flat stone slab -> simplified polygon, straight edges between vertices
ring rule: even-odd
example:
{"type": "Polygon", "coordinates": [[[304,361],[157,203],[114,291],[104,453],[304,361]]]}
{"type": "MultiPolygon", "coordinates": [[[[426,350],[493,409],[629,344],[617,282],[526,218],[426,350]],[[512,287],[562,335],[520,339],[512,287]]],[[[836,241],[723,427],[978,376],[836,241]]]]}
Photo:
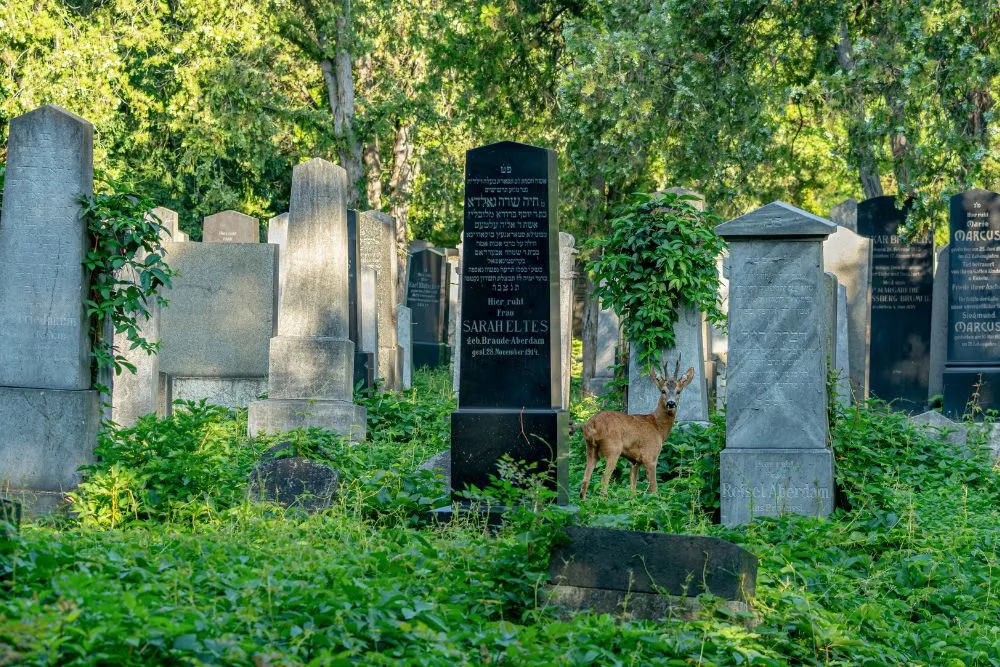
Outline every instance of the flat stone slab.
{"type": "Polygon", "coordinates": [[[270,460],[259,464],[251,473],[249,482],[250,486],[250,494],[254,499],[275,502],[286,507],[297,507],[309,512],[320,511],[328,507],[336,496],[339,482],[339,473],[333,467],[316,462],[304,457],[291,457],[270,460]]]}
{"type": "Polygon", "coordinates": [[[678,535],[586,527],[571,527],[566,530],[570,542],[553,550],[550,565],[551,582],[559,586],[693,597],[706,592],[727,600],[747,601],[754,596],[758,561],[754,555],[735,544],[713,537],[678,535]]]}

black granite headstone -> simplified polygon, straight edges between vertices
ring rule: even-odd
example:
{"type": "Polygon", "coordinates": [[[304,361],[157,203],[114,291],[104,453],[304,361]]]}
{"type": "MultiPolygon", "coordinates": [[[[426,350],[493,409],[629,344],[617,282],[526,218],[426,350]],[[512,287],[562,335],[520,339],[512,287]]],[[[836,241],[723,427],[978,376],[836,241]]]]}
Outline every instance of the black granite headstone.
{"type": "Polygon", "coordinates": [[[448,266],[445,255],[441,251],[431,248],[423,248],[411,253],[408,264],[407,305],[411,310],[413,358],[413,368],[446,366],[450,360],[450,351],[447,342],[448,304],[448,266]]]}
{"type": "Polygon", "coordinates": [[[374,387],[375,379],[375,368],[374,351],[360,351],[362,319],[358,285],[359,278],[358,269],[358,260],[360,248],[357,219],[357,212],[349,208],[347,212],[348,230],[348,310],[349,338],[355,345],[353,383],[356,387],[360,383],[365,387],[370,388],[374,387]]]}
{"type": "Polygon", "coordinates": [[[547,149],[510,142],[502,142],[467,151],[466,165],[459,391],[459,409],[452,414],[452,482],[457,492],[471,485],[483,488],[502,454],[539,466],[558,490],[560,503],[567,500],[566,432],[568,424],[566,412],[561,410],[559,281],[556,154],[547,149]]]}
{"type": "Polygon", "coordinates": [[[1000,194],[984,190],[974,190],[954,195],[950,201],[948,352],[943,384],[945,415],[954,418],[961,418],[969,407],[984,409],[1000,409],[1000,194]]]}
{"type": "Polygon", "coordinates": [[[933,240],[927,237],[908,243],[901,236],[908,208],[896,209],[894,197],[877,197],[858,204],[858,233],[872,239],[872,256],[870,297],[870,324],[868,366],[870,394],[892,404],[894,408],[912,413],[924,411],[928,397],[933,276],[933,240]]]}

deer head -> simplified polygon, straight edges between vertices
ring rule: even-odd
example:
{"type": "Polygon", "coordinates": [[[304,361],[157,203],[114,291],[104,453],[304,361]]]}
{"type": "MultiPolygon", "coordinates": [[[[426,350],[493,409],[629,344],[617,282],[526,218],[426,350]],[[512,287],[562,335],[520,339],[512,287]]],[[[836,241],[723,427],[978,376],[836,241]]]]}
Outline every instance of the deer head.
{"type": "Polygon", "coordinates": [[[678,357],[672,378],[668,373],[668,366],[665,360],[662,371],[662,376],[658,375],[655,368],[651,368],[650,377],[660,390],[662,403],[668,415],[675,416],[680,395],[684,388],[693,380],[695,371],[693,367],[689,368],[684,376],[680,376],[680,357],[678,357]]]}

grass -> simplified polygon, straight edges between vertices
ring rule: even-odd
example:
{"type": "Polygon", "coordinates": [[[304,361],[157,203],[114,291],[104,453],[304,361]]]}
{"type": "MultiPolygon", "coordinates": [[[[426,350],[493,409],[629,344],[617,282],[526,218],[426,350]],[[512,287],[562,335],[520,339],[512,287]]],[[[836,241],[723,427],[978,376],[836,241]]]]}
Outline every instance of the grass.
{"type": "MultiPolygon", "coordinates": [[[[25,524],[14,555],[0,558],[8,582],[0,585],[0,665],[220,664],[607,665],[1000,665],[1000,484],[984,450],[964,459],[945,444],[912,430],[904,418],[873,405],[837,413],[832,436],[845,506],[828,520],[800,517],[763,520],[739,529],[725,529],[712,522],[718,508],[718,453],[724,442],[724,422],[672,434],[659,466],[660,494],[629,496],[626,474],[614,481],[607,499],[593,492],[576,519],[590,525],[715,535],[737,542],[761,558],[754,611],[760,620],[752,631],[710,599],[697,620],[653,623],[582,613],[563,619],[546,605],[540,589],[547,579],[547,552],[567,519],[563,511],[521,512],[498,534],[472,518],[444,528],[427,523],[426,509],[446,501],[442,480],[416,470],[423,461],[448,446],[450,376],[419,372],[412,392],[359,398],[369,411],[369,442],[356,446],[315,430],[286,437],[305,455],[330,462],[341,471],[343,489],[335,507],[311,517],[246,501],[243,480],[253,463],[275,440],[247,441],[244,415],[196,405],[170,419],[145,421],[131,430],[110,435],[101,442],[102,463],[77,494],[78,517],[25,524]]],[[[579,490],[584,459],[578,432],[571,441],[571,490],[579,490]]],[[[598,408],[592,401],[576,400],[573,417],[581,420],[598,408]]]]}

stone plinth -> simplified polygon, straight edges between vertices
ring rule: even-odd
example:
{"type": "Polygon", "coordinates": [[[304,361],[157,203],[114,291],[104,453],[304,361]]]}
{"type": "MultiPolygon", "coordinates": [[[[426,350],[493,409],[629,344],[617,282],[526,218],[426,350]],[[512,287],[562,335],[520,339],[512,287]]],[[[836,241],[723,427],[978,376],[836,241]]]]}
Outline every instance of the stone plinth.
{"type": "MultiPolygon", "coordinates": [[[[662,374],[663,363],[667,365],[668,373],[673,373],[676,360],[680,357],[682,374],[689,366],[695,369],[694,379],[682,394],[677,414],[678,421],[707,422],[709,417],[705,366],[703,362],[703,331],[701,314],[693,308],[684,308],[675,324],[675,348],[662,351],[660,357],[663,361],[656,370],[662,374]]],[[[661,393],[638,360],[639,345],[632,343],[629,361],[629,382],[627,410],[629,414],[649,414],[656,409],[661,393]]]]}
{"type": "Polygon", "coordinates": [[[744,524],[756,516],[775,516],[786,513],[825,516],[834,510],[833,458],[828,446],[825,323],[827,310],[823,268],[823,240],[836,229],[832,223],[784,203],[775,202],[715,228],[730,245],[730,344],[727,373],[727,443],[721,457],[721,518],[724,525],[744,524]]]}
{"type": "Polygon", "coordinates": [[[376,303],[378,350],[376,355],[377,379],[381,380],[383,389],[391,390],[400,388],[398,365],[396,309],[399,302],[398,293],[399,275],[395,218],[377,211],[369,211],[358,215],[358,230],[360,246],[360,265],[376,271],[376,303]]]}
{"type": "Polygon", "coordinates": [[[202,241],[208,243],[260,243],[260,224],[258,219],[233,210],[228,210],[208,216],[203,220],[203,234],[202,241]]]}
{"type": "Polygon", "coordinates": [[[79,197],[93,193],[92,148],[93,127],[88,122],[55,106],[45,106],[10,121],[0,238],[0,490],[24,504],[28,512],[39,505],[38,496],[49,494],[55,502],[79,482],[78,467],[91,462],[101,415],[98,394],[92,388],[89,328],[84,306],[88,283],[81,263],[88,249],[86,225],[82,218],[79,197]]]}
{"type": "Polygon", "coordinates": [[[349,338],[348,295],[348,228],[345,202],[346,171],[319,158],[294,167],[287,236],[288,268],[276,335],[271,341],[269,357],[269,399],[250,403],[248,423],[251,436],[267,432],[282,432],[298,428],[319,427],[361,442],[365,436],[365,410],[352,402],[354,345],[349,338]]]}

